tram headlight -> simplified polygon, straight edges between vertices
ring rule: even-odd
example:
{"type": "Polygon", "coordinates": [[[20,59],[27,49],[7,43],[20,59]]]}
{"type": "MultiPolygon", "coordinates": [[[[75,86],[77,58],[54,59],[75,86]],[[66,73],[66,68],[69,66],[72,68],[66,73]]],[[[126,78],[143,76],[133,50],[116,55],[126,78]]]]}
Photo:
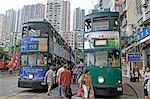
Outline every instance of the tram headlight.
{"type": "Polygon", "coordinates": [[[118,80],[118,83],[121,84],[121,80],[118,80]]]}
{"type": "Polygon", "coordinates": [[[98,82],[100,83],[104,83],[104,79],[101,75],[99,78],[98,76],[98,82]]]}
{"type": "Polygon", "coordinates": [[[29,79],[33,79],[33,75],[28,75],[29,79]]]}

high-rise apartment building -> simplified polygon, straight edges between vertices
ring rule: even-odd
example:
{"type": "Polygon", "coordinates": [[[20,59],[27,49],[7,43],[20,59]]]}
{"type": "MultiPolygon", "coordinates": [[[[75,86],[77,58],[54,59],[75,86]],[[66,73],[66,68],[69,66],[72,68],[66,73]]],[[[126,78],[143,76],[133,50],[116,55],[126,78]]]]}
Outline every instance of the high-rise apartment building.
{"type": "Polygon", "coordinates": [[[19,9],[17,12],[16,25],[16,32],[21,32],[22,28],[22,16],[23,18],[22,13],[22,9],[19,9]]]}
{"type": "Polygon", "coordinates": [[[4,14],[0,14],[0,38],[1,38],[6,35],[7,35],[8,31],[7,33],[7,25],[8,27],[7,22],[7,18],[4,14]]]}
{"type": "Polygon", "coordinates": [[[63,8],[62,10],[63,6],[63,1],[61,0],[48,0],[47,3],[47,9],[46,16],[47,20],[51,21],[50,22],[59,33],[61,26],[62,22],[61,24],[62,20],[62,14],[63,8]]]}
{"type": "Polygon", "coordinates": [[[109,4],[110,10],[110,11],[115,12],[120,12],[124,9],[122,7],[123,5],[123,0],[110,0],[109,4]]]}
{"type": "Polygon", "coordinates": [[[64,32],[69,32],[70,30],[70,3],[69,1],[57,0],[48,0],[47,3],[47,11],[46,16],[47,20],[51,21],[50,22],[60,34],[62,37],[64,32]]]}
{"type": "Polygon", "coordinates": [[[43,4],[37,4],[33,5],[25,5],[22,9],[22,23],[24,23],[30,20],[30,19],[34,19],[43,18],[45,17],[45,5],[43,4]]]}
{"type": "Polygon", "coordinates": [[[8,24],[8,34],[12,33],[10,32],[15,32],[16,18],[16,11],[13,9],[9,9],[11,10],[7,10],[6,13],[7,20],[8,24]]]}
{"type": "Polygon", "coordinates": [[[75,32],[71,31],[72,32],[64,32],[63,35],[64,40],[68,43],[69,46],[71,46],[72,50],[75,50],[75,32]]]}
{"type": "Polygon", "coordinates": [[[35,4],[33,5],[24,5],[24,7],[22,9],[18,10],[17,14],[17,18],[16,21],[17,19],[16,24],[17,22],[16,26],[16,30],[17,32],[21,32],[21,28],[23,24],[24,23],[32,19],[41,19],[45,18],[45,5],[43,4],[35,4]]]}
{"type": "Polygon", "coordinates": [[[68,1],[63,1],[63,6],[62,10],[63,8],[62,13],[62,19],[61,22],[62,20],[61,24],[62,22],[60,30],[63,31],[69,32],[70,30],[70,2],[68,1]]]}
{"type": "Polygon", "coordinates": [[[78,8],[76,8],[73,13],[73,29],[74,31],[79,30],[83,30],[84,28],[84,22],[85,10],[78,8]]]}

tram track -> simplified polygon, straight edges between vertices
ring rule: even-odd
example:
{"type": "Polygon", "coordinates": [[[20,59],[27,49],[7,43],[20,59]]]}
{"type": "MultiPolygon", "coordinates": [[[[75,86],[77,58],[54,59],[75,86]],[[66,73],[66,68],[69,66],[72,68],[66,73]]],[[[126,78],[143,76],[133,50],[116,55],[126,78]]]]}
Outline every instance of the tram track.
{"type": "Polygon", "coordinates": [[[34,90],[26,90],[19,92],[6,97],[6,98],[3,99],[19,99],[17,98],[21,99],[19,98],[23,99],[32,99],[37,96],[37,95],[41,93],[41,92],[34,90]],[[25,94],[25,95],[24,96],[24,94],[25,94]],[[25,97],[25,96],[26,96],[27,97],[25,97]],[[23,97],[24,97],[24,98],[23,98],[23,97]]]}
{"type": "Polygon", "coordinates": [[[123,90],[124,94],[123,92],[124,95],[130,95],[128,96],[133,95],[134,95],[138,98],[136,99],[141,99],[139,94],[134,88],[134,87],[127,83],[124,83],[123,86],[124,92],[123,90]]]}

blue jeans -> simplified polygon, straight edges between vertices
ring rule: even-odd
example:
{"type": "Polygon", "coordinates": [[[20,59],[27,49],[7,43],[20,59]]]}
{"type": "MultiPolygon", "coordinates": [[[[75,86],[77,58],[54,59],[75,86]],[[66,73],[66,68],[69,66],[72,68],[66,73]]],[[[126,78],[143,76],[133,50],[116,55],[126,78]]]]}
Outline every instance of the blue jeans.
{"type": "Polygon", "coordinates": [[[61,86],[59,82],[58,83],[58,96],[61,96],[61,86]]]}

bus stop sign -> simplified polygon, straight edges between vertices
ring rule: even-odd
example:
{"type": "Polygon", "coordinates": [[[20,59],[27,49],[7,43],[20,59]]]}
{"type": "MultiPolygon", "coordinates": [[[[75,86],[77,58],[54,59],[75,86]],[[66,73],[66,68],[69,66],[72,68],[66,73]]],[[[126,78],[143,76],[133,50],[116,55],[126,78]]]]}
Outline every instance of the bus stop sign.
{"type": "Polygon", "coordinates": [[[137,53],[128,53],[127,58],[128,62],[137,62],[141,61],[141,54],[137,53]]]}

